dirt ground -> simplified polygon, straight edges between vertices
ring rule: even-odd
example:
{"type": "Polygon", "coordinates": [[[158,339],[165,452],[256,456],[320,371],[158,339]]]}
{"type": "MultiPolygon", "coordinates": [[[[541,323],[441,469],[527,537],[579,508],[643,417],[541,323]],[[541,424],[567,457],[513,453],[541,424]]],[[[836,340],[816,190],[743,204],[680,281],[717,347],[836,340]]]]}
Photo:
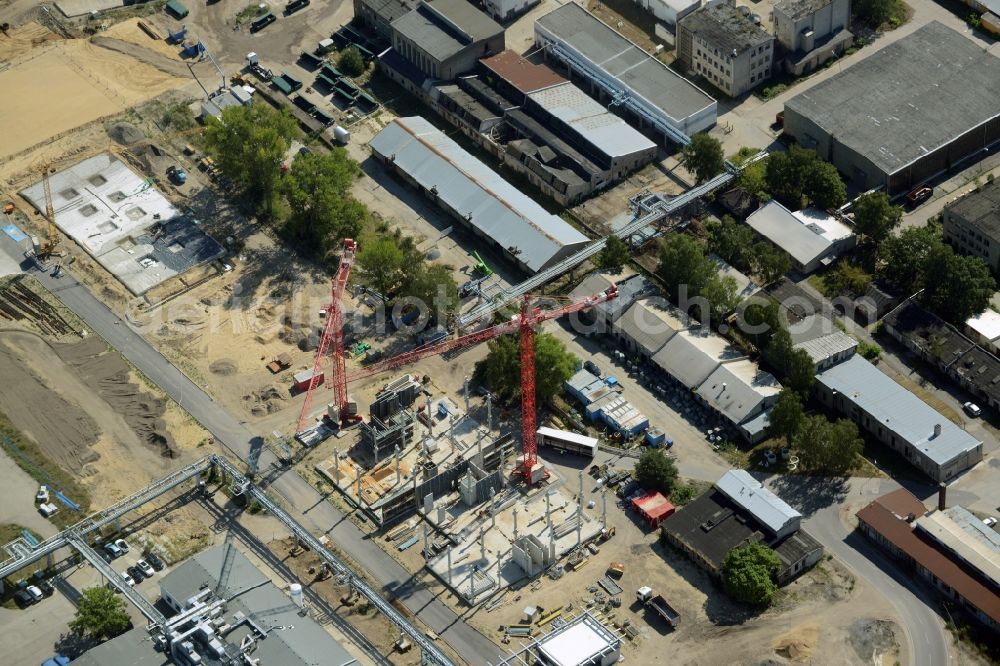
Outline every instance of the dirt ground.
{"type": "Polygon", "coordinates": [[[119,113],[140,102],[187,83],[182,79],[120,53],[102,47],[85,39],[66,40],[57,38],[43,26],[31,23],[10,31],[10,39],[0,40],[0,59],[10,63],[9,67],[0,72],[0,87],[5,90],[5,102],[0,108],[0,127],[4,128],[5,141],[0,149],[0,158],[7,158],[62,133],[97,119],[119,113]],[[72,100],[72,113],[68,112],[67,100],[72,100]]]}

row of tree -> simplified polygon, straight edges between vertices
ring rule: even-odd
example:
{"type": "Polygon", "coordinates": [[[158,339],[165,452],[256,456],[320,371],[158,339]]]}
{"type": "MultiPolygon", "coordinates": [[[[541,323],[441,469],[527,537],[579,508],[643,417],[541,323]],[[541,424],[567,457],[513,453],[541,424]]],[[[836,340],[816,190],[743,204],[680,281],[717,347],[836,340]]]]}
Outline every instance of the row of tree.
{"type": "MultiPolygon", "coordinates": [[[[674,233],[665,238],[660,242],[657,275],[662,281],[674,303],[689,311],[695,306],[691,299],[701,298],[708,302],[709,308],[707,315],[716,322],[739,304],[738,285],[733,277],[719,275],[716,263],[706,256],[703,245],[689,235],[682,233],[674,233]]],[[[704,318],[707,313],[693,312],[696,316],[704,318]]]]}
{"type": "Polygon", "coordinates": [[[863,443],[856,424],[846,419],[828,420],[824,415],[806,415],[802,403],[803,398],[795,391],[787,388],[782,391],[769,416],[769,435],[785,440],[787,446],[796,450],[800,456],[800,465],[806,470],[819,473],[839,475],[847,473],[856,465],[863,449],[863,443]]]}

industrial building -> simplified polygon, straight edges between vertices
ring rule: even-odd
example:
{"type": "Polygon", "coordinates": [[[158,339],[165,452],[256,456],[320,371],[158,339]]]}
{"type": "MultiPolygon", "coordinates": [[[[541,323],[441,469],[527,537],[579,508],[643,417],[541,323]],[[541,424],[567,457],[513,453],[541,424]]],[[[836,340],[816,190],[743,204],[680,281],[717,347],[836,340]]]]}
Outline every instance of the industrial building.
{"type": "Polygon", "coordinates": [[[966,334],[975,342],[991,353],[996,354],[1000,349],[1000,313],[988,308],[983,312],[966,320],[964,329],[966,334]]]}
{"type": "Polygon", "coordinates": [[[504,50],[504,28],[466,0],[419,0],[414,8],[391,22],[392,46],[395,51],[429,77],[442,80],[450,80],[473,69],[480,58],[504,50]]]}
{"type": "Polygon", "coordinates": [[[856,246],[856,237],[850,227],[824,211],[813,208],[792,212],[775,200],[771,200],[748,217],[746,223],[759,234],[770,241],[788,255],[795,269],[804,274],[809,274],[823,267],[831,265],[838,257],[856,246]]]}
{"type": "Polygon", "coordinates": [[[882,187],[891,196],[902,194],[927,181],[958,166],[1000,140],[1000,112],[995,93],[1000,87],[1000,60],[962,34],[934,21],[877,51],[848,68],[788,100],[784,107],[784,131],[804,147],[816,150],[820,157],[832,163],[860,191],[882,187]]]}
{"type": "Polygon", "coordinates": [[[557,216],[553,215],[471,155],[423,118],[408,117],[395,119],[369,142],[374,156],[385,166],[416,187],[467,229],[531,275],[584,247],[589,239],[557,216]]]}
{"type": "Polygon", "coordinates": [[[928,512],[923,504],[907,490],[902,488],[878,498],[857,512],[859,530],[880,547],[910,567],[938,593],[961,607],[993,631],[1000,631],[1000,547],[1000,535],[963,507],[945,508],[943,490],[937,511],[928,512]]]}
{"type": "Polygon", "coordinates": [[[740,11],[733,0],[715,0],[685,16],[678,24],[677,41],[677,60],[689,74],[701,76],[730,97],[738,97],[758,86],[771,77],[774,38],[750,19],[749,12],[740,11]]]}
{"type": "Polygon", "coordinates": [[[175,631],[181,632],[171,641],[179,655],[166,656],[150,638],[147,627],[137,627],[86,652],[72,662],[83,666],[107,666],[111,664],[127,664],[131,666],[161,666],[172,663],[199,663],[207,665],[235,663],[234,657],[261,664],[348,664],[356,660],[302,608],[301,591],[291,597],[275,585],[229,542],[203,551],[173,569],[160,580],[160,593],[165,605],[180,617],[185,613],[193,613],[200,607],[205,609],[175,631]]]}
{"type": "Polygon", "coordinates": [[[935,481],[947,481],[981,461],[983,456],[983,444],[894,381],[864,358],[854,355],[843,362],[817,374],[814,391],[821,403],[856,422],[861,429],[902,455],[906,461],[918,468],[935,481]]]}
{"type": "Polygon", "coordinates": [[[443,117],[509,167],[527,177],[532,184],[562,205],[573,205],[589,194],[611,185],[654,159],[657,151],[655,144],[574,85],[543,64],[534,64],[508,50],[479,62],[479,76],[462,76],[453,84],[431,86],[428,103],[443,117]]]}
{"type": "Polygon", "coordinates": [[[570,78],[586,82],[589,93],[603,103],[614,104],[616,112],[647,134],[664,143],[679,143],[679,135],[690,135],[710,129],[716,122],[717,104],[709,95],[670,69],[662,62],[595,17],[578,4],[569,2],[542,17],[535,22],[535,43],[543,51],[546,59],[557,62],[569,72],[570,78]]]}
{"type": "Polygon", "coordinates": [[[551,666],[611,666],[621,660],[622,636],[595,616],[588,609],[568,621],[556,619],[550,630],[543,629],[540,635],[532,636],[530,642],[518,651],[498,662],[496,666],[528,666],[532,665],[551,666]]]}
{"type": "Polygon", "coordinates": [[[353,0],[354,12],[354,20],[362,25],[371,29],[377,33],[379,37],[387,42],[392,42],[392,22],[413,10],[417,4],[416,0],[353,0]]]}
{"type": "Polygon", "coordinates": [[[1000,359],[992,352],[978,345],[951,325],[921,307],[915,299],[911,298],[902,303],[884,317],[884,330],[906,347],[975,396],[980,407],[1000,409],[1000,359]]]}
{"type": "Polygon", "coordinates": [[[1000,273],[1000,182],[994,180],[961,197],[956,201],[945,206],[942,213],[944,239],[959,252],[984,259],[994,274],[1000,273]]]}
{"type": "MultiPolygon", "coordinates": [[[[678,23],[687,15],[701,7],[701,0],[634,0],[636,4],[648,12],[667,29],[667,35],[674,36],[676,32],[678,23]]],[[[657,37],[662,36],[661,32],[657,31],[657,37]]]]}
{"type": "Polygon", "coordinates": [[[787,72],[799,76],[813,71],[834,56],[842,54],[853,42],[853,35],[848,29],[851,18],[851,0],[782,0],[773,6],[772,15],[774,32],[780,51],[779,57],[787,72]]]}
{"type": "Polygon", "coordinates": [[[492,18],[501,23],[507,23],[522,15],[538,4],[541,0],[483,0],[483,6],[485,10],[492,18]]]}
{"type": "MultiPolygon", "coordinates": [[[[56,226],[79,245],[135,295],[142,295],[152,288],[195,267],[219,258],[225,254],[224,248],[201,229],[196,220],[182,213],[152,185],[152,181],[137,174],[121,161],[109,154],[101,154],[87,159],[49,176],[56,226]]],[[[19,193],[44,215],[46,207],[43,183],[37,182],[19,193]]]]}
{"type": "Polygon", "coordinates": [[[653,296],[641,298],[629,307],[611,326],[612,336],[667,376],[681,389],[724,420],[732,431],[748,441],[755,442],[763,438],[766,430],[766,412],[776,401],[781,388],[777,380],[721,336],[707,329],[674,308],[662,297],[653,296]]]}
{"type": "Polygon", "coordinates": [[[788,327],[794,349],[804,349],[808,354],[818,372],[825,370],[855,355],[859,344],[857,340],[838,328],[831,318],[815,313],[806,316],[800,321],[788,327]]]}
{"type": "Polygon", "coordinates": [[[622,396],[618,387],[582,368],[564,383],[564,389],[582,405],[585,419],[590,422],[602,424],[627,441],[641,435],[649,426],[649,419],[622,396]]]}
{"type": "Polygon", "coordinates": [[[570,322],[574,321],[573,317],[578,316],[581,324],[590,327],[592,332],[607,333],[611,331],[613,323],[637,300],[656,291],[656,286],[644,276],[635,274],[619,279],[607,274],[595,272],[587,276],[568,294],[572,300],[579,300],[606,291],[614,285],[617,289],[618,296],[614,299],[597,305],[571,317],[570,322]]]}
{"type": "Polygon", "coordinates": [[[711,489],[677,511],[664,522],[662,529],[667,541],[678,547],[715,578],[721,578],[722,564],[732,549],[754,542],[761,542],[773,549],[782,563],[774,578],[780,584],[785,584],[818,562],[823,555],[823,547],[801,527],[802,515],[743,470],[730,470],[711,489]]]}

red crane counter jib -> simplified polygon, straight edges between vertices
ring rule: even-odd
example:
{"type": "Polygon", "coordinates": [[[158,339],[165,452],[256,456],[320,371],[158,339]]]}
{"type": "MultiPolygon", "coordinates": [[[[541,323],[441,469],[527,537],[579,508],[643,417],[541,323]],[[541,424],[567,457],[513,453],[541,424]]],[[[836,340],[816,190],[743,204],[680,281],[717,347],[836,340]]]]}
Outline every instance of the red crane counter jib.
{"type": "Polygon", "coordinates": [[[347,380],[344,350],[343,323],[343,304],[342,299],[357,252],[357,243],[351,239],[345,239],[339,267],[332,283],[332,298],[327,310],[327,320],[316,355],[311,377],[297,425],[297,433],[304,430],[308,420],[314,391],[324,378],[323,366],[326,358],[332,351],[333,361],[331,383],[334,393],[334,404],[338,407],[341,421],[348,419],[347,380]]]}

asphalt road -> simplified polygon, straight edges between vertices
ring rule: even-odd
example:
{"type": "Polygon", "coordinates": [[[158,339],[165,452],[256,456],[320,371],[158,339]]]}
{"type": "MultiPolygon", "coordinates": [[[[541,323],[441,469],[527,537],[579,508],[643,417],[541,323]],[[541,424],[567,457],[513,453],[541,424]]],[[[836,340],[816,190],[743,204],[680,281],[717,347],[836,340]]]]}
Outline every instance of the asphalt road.
{"type": "MultiPolygon", "coordinates": [[[[388,599],[398,599],[469,664],[485,664],[504,652],[498,646],[467,624],[447,606],[438,600],[395,560],[374,543],[297,473],[288,470],[275,478],[267,488],[284,499],[286,509],[302,524],[317,534],[327,534],[340,550],[356,562],[363,562],[367,574],[381,585],[388,599]]],[[[67,272],[59,279],[32,269],[32,274],[63,303],[188,412],[219,441],[245,461],[251,440],[255,435],[173,365],[67,272]]],[[[0,251],[24,267],[22,249],[4,234],[0,234],[0,251]]],[[[265,471],[278,461],[268,449],[260,457],[260,470],[265,471]]]]}

